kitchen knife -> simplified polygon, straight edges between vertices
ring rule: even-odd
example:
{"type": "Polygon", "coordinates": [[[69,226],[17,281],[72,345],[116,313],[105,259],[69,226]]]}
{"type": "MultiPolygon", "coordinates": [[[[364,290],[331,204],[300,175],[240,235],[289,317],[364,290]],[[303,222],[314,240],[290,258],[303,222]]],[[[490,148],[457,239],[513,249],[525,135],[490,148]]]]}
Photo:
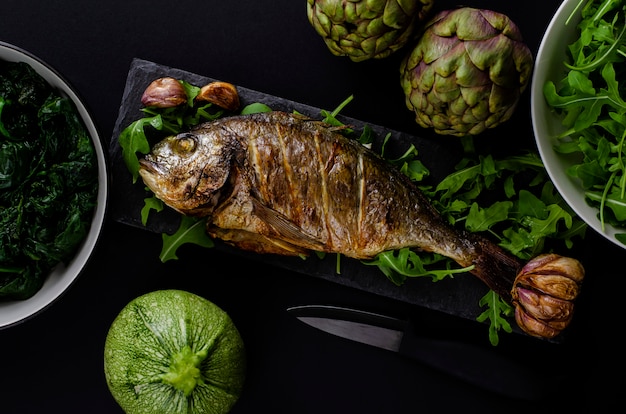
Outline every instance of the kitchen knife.
{"type": "Polygon", "coordinates": [[[307,305],[287,308],[287,311],[301,321],[325,332],[344,338],[392,351],[411,358],[421,363],[444,372],[479,387],[511,398],[529,400],[540,400],[550,388],[548,382],[559,381],[554,378],[543,378],[540,373],[532,371],[527,361],[516,361],[498,354],[492,349],[458,341],[423,337],[419,336],[412,322],[365,311],[326,305],[307,305]]]}

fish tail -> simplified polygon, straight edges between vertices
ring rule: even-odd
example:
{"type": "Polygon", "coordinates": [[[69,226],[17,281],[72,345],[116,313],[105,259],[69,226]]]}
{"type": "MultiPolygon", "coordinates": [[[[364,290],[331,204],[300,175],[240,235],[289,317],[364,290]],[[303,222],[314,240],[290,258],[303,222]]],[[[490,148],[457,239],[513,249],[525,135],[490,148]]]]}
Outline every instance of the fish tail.
{"type": "Polygon", "coordinates": [[[471,262],[475,266],[471,273],[477,277],[504,300],[510,303],[512,299],[511,294],[515,279],[524,264],[522,260],[485,238],[472,233],[471,238],[473,243],[476,248],[476,254],[471,262]]]}

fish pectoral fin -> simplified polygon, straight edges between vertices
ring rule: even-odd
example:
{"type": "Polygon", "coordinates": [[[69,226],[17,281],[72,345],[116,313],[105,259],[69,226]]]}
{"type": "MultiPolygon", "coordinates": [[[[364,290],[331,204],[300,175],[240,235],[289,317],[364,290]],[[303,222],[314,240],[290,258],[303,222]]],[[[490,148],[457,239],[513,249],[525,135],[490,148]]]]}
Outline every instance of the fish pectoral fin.
{"type": "Polygon", "coordinates": [[[258,199],[252,198],[253,202],[253,210],[254,214],[280,234],[280,237],[292,244],[304,247],[311,250],[320,251],[324,251],[325,245],[315,238],[310,236],[303,232],[302,228],[291,221],[283,215],[261,203],[258,199]]]}
{"type": "Polygon", "coordinates": [[[237,229],[224,229],[212,226],[208,226],[206,231],[214,238],[221,239],[226,243],[243,250],[266,254],[274,254],[292,256],[302,255],[307,256],[311,251],[299,246],[295,246],[284,240],[274,238],[270,238],[264,235],[243,230],[237,229]]]}

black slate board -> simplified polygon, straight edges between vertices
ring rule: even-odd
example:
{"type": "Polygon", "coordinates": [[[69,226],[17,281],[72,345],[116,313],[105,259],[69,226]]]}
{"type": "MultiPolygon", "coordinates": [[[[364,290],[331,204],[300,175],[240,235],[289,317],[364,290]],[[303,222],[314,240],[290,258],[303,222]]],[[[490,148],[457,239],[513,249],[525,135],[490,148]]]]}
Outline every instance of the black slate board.
{"type": "MultiPolygon", "coordinates": [[[[313,256],[305,261],[299,258],[255,254],[237,250],[218,241],[214,248],[223,250],[229,254],[243,256],[282,268],[320,278],[380,295],[468,319],[475,319],[483,310],[478,305],[479,300],[489,289],[471,274],[465,274],[434,283],[428,278],[411,279],[401,286],[397,286],[388,280],[377,267],[364,265],[356,260],[342,258],[341,274],[336,274],[336,255],[328,255],[323,261],[313,256]]],[[[116,221],[158,233],[172,233],[178,228],[179,218],[175,213],[159,214],[158,220],[153,220],[145,226],[141,223],[140,213],[146,193],[141,184],[133,184],[122,158],[118,138],[121,131],[132,122],[142,116],[140,98],[146,87],[156,78],[167,76],[185,80],[194,85],[201,86],[215,79],[140,59],[134,59],[131,64],[110,145],[111,177],[111,195],[109,215],[116,221]]],[[[390,151],[407,149],[410,142],[414,144],[420,153],[428,156],[428,165],[433,179],[441,178],[451,171],[457,157],[437,143],[375,125],[368,124],[378,136],[374,146],[379,146],[386,133],[392,133],[388,145],[390,151]]],[[[320,109],[241,87],[237,87],[242,105],[261,101],[275,110],[295,111],[320,119],[320,109]]],[[[358,129],[364,126],[365,122],[345,117],[338,117],[341,121],[358,129]]],[[[330,107],[322,109],[334,110],[330,107]]]]}

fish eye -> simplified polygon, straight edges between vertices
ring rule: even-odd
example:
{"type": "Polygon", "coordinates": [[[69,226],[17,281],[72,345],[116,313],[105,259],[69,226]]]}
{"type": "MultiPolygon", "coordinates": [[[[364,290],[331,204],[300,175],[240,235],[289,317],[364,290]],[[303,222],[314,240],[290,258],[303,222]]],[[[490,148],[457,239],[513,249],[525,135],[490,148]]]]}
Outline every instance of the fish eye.
{"type": "Polygon", "coordinates": [[[193,136],[189,134],[190,135],[184,135],[182,136],[174,142],[173,149],[176,153],[181,154],[181,155],[190,153],[195,150],[197,144],[196,140],[193,136]]]}

